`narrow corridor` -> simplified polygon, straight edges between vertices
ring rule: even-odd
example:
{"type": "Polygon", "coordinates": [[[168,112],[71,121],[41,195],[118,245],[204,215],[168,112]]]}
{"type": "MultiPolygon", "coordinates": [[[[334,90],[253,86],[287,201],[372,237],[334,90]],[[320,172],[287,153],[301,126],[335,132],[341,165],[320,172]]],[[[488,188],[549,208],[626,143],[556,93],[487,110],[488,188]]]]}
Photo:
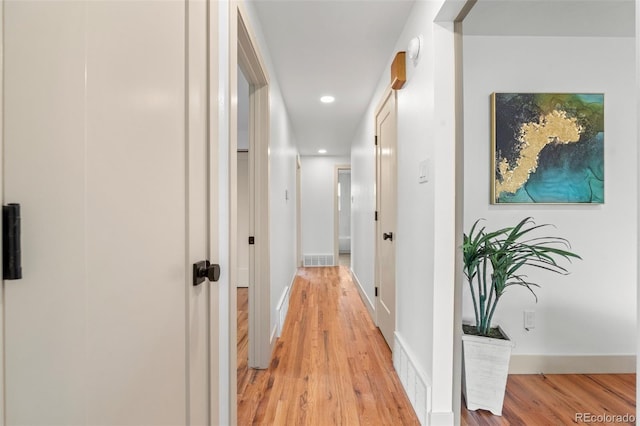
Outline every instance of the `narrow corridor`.
{"type": "MultiPolygon", "coordinates": [[[[418,420],[392,366],[391,352],[381,334],[372,321],[346,268],[342,267],[300,268],[291,293],[289,311],[281,338],[277,341],[269,370],[246,370],[246,361],[239,363],[238,378],[238,424],[297,425],[331,426],[336,425],[418,425],[418,420]]],[[[246,326],[238,325],[239,360],[246,359],[246,326]]],[[[241,295],[247,291],[239,288],[238,307],[239,322],[246,318],[246,298],[241,295]]]]}

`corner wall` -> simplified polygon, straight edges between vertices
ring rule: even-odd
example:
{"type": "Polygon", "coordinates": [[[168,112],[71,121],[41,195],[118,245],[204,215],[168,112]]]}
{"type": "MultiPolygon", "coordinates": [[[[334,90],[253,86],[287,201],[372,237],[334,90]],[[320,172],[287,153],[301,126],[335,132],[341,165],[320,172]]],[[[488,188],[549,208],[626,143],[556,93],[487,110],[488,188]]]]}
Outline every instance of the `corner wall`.
{"type": "Polygon", "coordinates": [[[294,276],[297,270],[296,261],[296,209],[296,167],[297,143],[282,96],[259,20],[251,1],[242,1],[249,18],[257,43],[269,77],[270,127],[269,201],[270,205],[270,328],[271,339],[277,336],[287,307],[285,302],[294,276]]]}
{"type": "MultiPolygon", "coordinates": [[[[611,361],[590,361],[592,372],[602,371],[608,365],[622,360],[633,365],[612,365],[621,372],[635,369],[636,334],[637,230],[637,121],[636,99],[632,95],[635,85],[635,47],[633,38],[464,36],[465,201],[465,231],[478,218],[485,218],[488,227],[495,228],[511,225],[526,216],[533,216],[538,224],[551,223],[558,227],[544,231],[569,239],[573,249],[584,258],[569,265],[570,275],[562,276],[532,270],[529,278],[543,286],[537,292],[539,303],[526,289],[511,288],[504,295],[494,317],[499,322],[515,342],[514,361],[518,364],[520,355],[536,355],[521,358],[517,372],[540,372],[542,368],[552,368],[554,356],[603,356],[611,361]],[[605,205],[489,205],[490,163],[490,92],[568,92],[605,94],[605,205]],[[536,311],[536,328],[528,332],[523,329],[523,313],[524,309],[536,311]]],[[[467,289],[464,291],[464,317],[473,318],[473,312],[467,289]]]]}
{"type": "MultiPolygon", "coordinates": [[[[405,50],[411,37],[422,35],[424,39],[419,65],[407,64],[407,84],[398,93],[398,216],[396,266],[396,338],[398,350],[394,351],[394,364],[412,366],[400,369],[401,379],[422,424],[451,424],[453,420],[452,396],[453,374],[453,323],[455,208],[455,140],[451,118],[454,113],[453,101],[449,106],[446,99],[453,100],[453,74],[449,68],[445,77],[442,70],[447,67],[443,62],[453,62],[452,28],[442,28],[433,22],[444,2],[427,2],[417,1],[389,59],[390,64],[396,52],[405,50]],[[418,183],[418,165],[423,160],[429,160],[430,169],[427,183],[418,183]],[[441,63],[436,63],[436,50],[442,56],[441,63]],[[438,110],[435,100],[443,101],[438,110]],[[420,383],[428,388],[422,393],[420,383]],[[445,81],[446,88],[438,86],[445,81]]],[[[374,119],[375,109],[389,81],[389,67],[382,70],[378,87],[360,124],[352,144],[352,182],[353,198],[352,261],[353,271],[367,297],[374,301],[374,271],[375,263],[374,242],[375,180],[374,119]]]]}

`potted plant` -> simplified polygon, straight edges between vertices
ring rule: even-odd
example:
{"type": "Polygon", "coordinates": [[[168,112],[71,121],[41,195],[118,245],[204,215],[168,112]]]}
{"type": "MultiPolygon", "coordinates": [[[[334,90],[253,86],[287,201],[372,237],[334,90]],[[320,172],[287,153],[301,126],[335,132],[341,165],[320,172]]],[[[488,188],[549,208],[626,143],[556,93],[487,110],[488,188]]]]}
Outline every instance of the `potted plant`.
{"type": "Polygon", "coordinates": [[[497,415],[501,415],[512,344],[508,337],[500,327],[492,327],[492,321],[499,301],[507,288],[513,286],[521,286],[527,288],[538,301],[533,287],[540,287],[536,283],[529,281],[525,273],[527,268],[536,268],[562,274],[569,274],[566,268],[557,263],[561,259],[581,258],[576,254],[571,252],[569,242],[563,238],[550,236],[536,236],[534,232],[551,225],[536,225],[530,216],[520,221],[517,225],[490,232],[484,227],[480,227],[480,219],[474,223],[469,233],[463,236],[463,253],[464,273],[468,282],[474,309],[475,324],[463,324],[463,392],[468,410],[485,409],[497,415]]]}

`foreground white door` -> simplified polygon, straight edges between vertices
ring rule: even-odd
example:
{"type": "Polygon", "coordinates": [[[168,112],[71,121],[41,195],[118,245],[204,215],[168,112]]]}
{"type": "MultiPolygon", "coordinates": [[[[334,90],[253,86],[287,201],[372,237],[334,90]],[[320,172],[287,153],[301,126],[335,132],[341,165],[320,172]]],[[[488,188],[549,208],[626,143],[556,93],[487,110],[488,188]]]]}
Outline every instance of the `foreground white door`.
{"type": "Polygon", "coordinates": [[[40,1],[4,0],[4,203],[21,203],[23,280],[4,282],[6,424],[39,425],[181,425],[210,423],[208,282],[195,287],[191,284],[191,263],[205,258],[209,249],[206,117],[206,10],[204,2],[166,1],[40,1]]]}
{"type": "Polygon", "coordinates": [[[396,219],[396,207],[397,203],[396,188],[397,175],[396,166],[396,154],[397,136],[395,92],[388,89],[376,113],[377,157],[377,190],[378,218],[376,230],[376,240],[377,254],[376,270],[378,293],[376,301],[376,310],[377,324],[389,346],[393,348],[396,312],[396,263],[395,259],[396,219]]]}

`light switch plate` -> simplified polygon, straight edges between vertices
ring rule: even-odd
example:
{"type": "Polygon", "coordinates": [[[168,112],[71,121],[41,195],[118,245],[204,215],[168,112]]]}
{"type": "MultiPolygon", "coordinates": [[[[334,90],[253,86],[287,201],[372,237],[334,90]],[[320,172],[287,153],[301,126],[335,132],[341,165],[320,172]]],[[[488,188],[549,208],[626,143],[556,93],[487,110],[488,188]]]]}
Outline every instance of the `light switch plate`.
{"type": "Polygon", "coordinates": [[[524,313],[524,329],[528,331],[535,328],[535,311],[531,310],[525,310],[524,313]]]}
{"type": "Polygon", "coordinates": [[[418,166],[418,179],[419,183],[424,183],[428,182],[429,178],[430,167],[429,166],[429,160],[427,159],[422,161],[421,161],[418,166]]]}

